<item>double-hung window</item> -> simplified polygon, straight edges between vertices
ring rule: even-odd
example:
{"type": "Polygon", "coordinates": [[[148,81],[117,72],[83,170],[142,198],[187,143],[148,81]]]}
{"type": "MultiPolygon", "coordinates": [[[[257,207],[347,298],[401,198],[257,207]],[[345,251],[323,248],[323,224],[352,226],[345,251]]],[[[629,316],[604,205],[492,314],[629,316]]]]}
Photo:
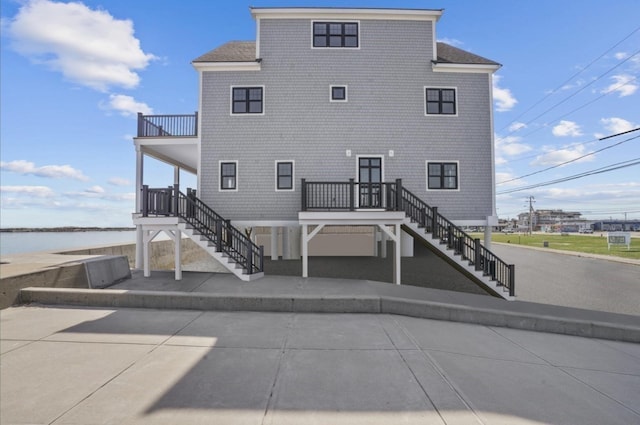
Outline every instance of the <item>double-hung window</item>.
{"type": "Polygon", "coordinates": [[[219,165],[220,169],[220,191],[237,191],[238,188],[237,183],[237,161],[220,161],[219,165]]]}
{"type": "Polygon", "coordinates": [[[458,183],[458,162],[427,162],[427,182],[429,190],[457,190],[459,186],[458,183]]]}
{"type": "Polygon", "coordinates": [[[426,115],[456,115],[457,113],[456,88],[425,88],[425,93],[426,115]]]}
{"type": "Polygon", "coordinates": [[[263,114],[263,87],[232,87],[232,114],[263,114]]]}
{"type": "Polygon", "coordinates": [[[290,191],[294,190],[294,161],[276,161],[276,191],[290,191]]]}
{"type": "Polygon", "coordinates": [[[313,47],[318,48],[359,48],[358,22],[313,22],[313,47]]]}

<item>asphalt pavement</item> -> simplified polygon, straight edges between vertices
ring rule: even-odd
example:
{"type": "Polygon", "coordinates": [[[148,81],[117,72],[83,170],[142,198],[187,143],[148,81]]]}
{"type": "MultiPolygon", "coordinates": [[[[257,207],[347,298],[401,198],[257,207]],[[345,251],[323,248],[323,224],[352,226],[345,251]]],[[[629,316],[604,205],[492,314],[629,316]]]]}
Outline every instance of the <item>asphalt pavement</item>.
{"type": "Polygon", "coordinates": [[[626,314],[640,315],[640,262],[626,261],[610,258],[597,257],[584,254],[561,252],[550,250],[528,248],[504,244],[493,244],[491,250],[508,263],[516,265],[516,293],[518,301],[525,301],[626,314]]]}

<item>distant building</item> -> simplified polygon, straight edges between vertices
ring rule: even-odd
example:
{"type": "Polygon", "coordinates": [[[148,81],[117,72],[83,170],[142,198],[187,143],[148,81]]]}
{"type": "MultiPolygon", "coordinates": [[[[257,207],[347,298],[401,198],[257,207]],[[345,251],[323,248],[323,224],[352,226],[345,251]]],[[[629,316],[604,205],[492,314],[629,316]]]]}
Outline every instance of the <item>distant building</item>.
{"type": "MultiPolygon", "coordinates": [[[[576,232],[581,228],[590,226],[590,222],[582,217],[580,212],[572,211],[564,211],[560,209],[541,209],[534,211],[531,217],[532,222],[531,229],[535,231],[560,232],[576,232]]],[[[529,228],[530,213],[526,212],[518,215],[518,227],[525,228],[529,228]]]]}
{"type": "Polygon", "coordinates": [[[593,222],[593,227],[594,231],[640,231],[640,220],[601,220],[593,222]]]}

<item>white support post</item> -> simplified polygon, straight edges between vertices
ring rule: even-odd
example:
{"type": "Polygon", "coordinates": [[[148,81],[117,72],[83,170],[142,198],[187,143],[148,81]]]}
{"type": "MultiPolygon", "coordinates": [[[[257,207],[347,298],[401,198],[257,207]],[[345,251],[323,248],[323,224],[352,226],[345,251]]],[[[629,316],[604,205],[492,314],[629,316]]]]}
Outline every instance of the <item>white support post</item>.
{"type": "Polygon", "coordinates": [[[308,235],[308,225],[305,224],[303,225],[302,238],[303,263],[302,277],[308,277],[308,244],[310,240],[320,232],[325,225],[321,224],[317,225],[315,229],[308,235]]]}
{"type": "Polygon", "coordinates": [[[380,253],[380,257],[382,258],[386,258],[387,256],[387,233],[386,228],[381,226],[380,228],[384,231],[381,232],[380,253]]]}
{"type": "Polygon", "coordinates": [[[176,229],[174,236],[175,247],[174,251],[175,253],[175,280],[182,280],[181,255],[181,231],[176,229]]]}
{"type": "Polygon", "coordinates": [[[135,198],[136,200],[136,213],[140,213],[142,209],[142,198],[141,200],[143,181],[144,155],[141,150],[140,146],[136,146],[136,180],[135,184],[136,190],[135,198]]]}
{"type": "Polygon", "coordinates": [[[374,226],[373,229],[373,257],[377,257],[379,253],[378,246],[378,230],[377,226],[374,226]]]}
{"type": "Polygon", "coordinates": [[[394,243],[395,248],[394,269],[394,283],[400,286],[401,282],[401,246],[402,244],[401,225],[396,223],[395,228],[395,235],[396,235],[394,243]]]}
{"type": "Polygon", "coordinates": [[[378,226],[382,231],[383,240],[387,241],[385,240],[387,235],[394,243],[394,247],[393,272],[393,283],[400,285],[401,279],[401,243],[402,239],[401,234],[401,224],[395,224],[393,233],[388,229],[386,225],[378,224],[378,226]]]}
{"type": "Polygon", "coordinates": [[[143,266],[144,256],[143,228],[143,226],[139,224],[140,225],[136,225],[136,247],[135,268],[140,270],[143,266]]]}
{"type": "Polygon", "coordinates": [[[150,244],[153,240],[162,230],[155,230],[157,231],[150,230],[146,230],[143,232],[144,260],[144,268],[143,277],[150,277],[150,244]]]}
{"type": "Polygon", "coordinates": [[[308,232],[308,225],[304,224],[302,227],[301,241],[302,247],[302,277],[308,277],[308,236],[307,238],[308,232]]]}
{"type": "Polygon", "coordinates": [[[278,260],[279,256],[278,255],[278,235],[279,237],[278,227],[272,225],[271,230],[271,259],[274,261],[278,260]]]}
{"type": "Polygon", "coordinates": [[[283,260],[287,260],[291,259],[291,251],[289,233],[289,227],[282,227],[282,256],[283,260]]]}
{"type": "Polygon", "coordinates": [[[488,220],[487,219],[487,223],[485,227],[484,234],[484,244],[485,248],[490,250],[491,248],[491,244],[492,228],[488,220]]]}

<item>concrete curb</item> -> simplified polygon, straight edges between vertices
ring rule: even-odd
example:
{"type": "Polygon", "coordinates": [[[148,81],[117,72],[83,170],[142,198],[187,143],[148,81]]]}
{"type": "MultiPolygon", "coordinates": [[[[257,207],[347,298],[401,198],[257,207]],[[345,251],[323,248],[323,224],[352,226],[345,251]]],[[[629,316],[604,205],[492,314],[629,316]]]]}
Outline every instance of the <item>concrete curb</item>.
{"type": "Polygon", "coordinates": [[[223,295],[219,294],[106,289],[100,290],[64,288],[49,288],[29,287],[21,291],[22,302],[49,305],[62,305],[115,308],[182,309],[187,310],[220,311],[300,312],[309,313],[363,313],[394,314],[429,319],[443,320],[517,329],[640,343],[640,326],[611,322],[603,322],[548,315],[543,315],[421,300],[415,300],[386,296],[344,296],[284,295],[272,296],[261,294],[223,295]]]}

